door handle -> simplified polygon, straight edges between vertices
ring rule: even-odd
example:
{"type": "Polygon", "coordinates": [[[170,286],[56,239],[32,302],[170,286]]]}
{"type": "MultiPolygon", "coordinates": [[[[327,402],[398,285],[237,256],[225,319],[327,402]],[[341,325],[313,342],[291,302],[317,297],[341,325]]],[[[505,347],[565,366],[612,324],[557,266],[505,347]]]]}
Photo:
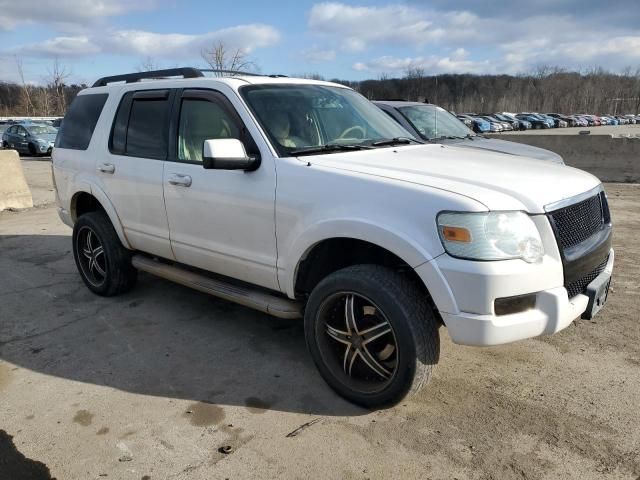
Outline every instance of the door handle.
{"type": "Polygon", "coordinates": [[[113,174],[115,171],[115,165],[108,163],[101,163],[97,168],[99,172],[113,174]]]}
{"type": "Polygon", "coordinates": [[[190,175],[177,174],[173,174],[169,176],[168,183],[172,185],[186,187],[190,187],[192,183],[192,179],[190,175]]]}

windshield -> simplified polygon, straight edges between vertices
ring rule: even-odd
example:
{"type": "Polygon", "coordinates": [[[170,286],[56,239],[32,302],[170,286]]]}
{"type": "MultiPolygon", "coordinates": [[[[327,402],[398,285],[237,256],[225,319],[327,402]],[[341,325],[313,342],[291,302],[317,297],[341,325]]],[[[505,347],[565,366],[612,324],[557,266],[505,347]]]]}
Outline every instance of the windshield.
{"type": "Polygon", "coordinates": [[[58,134],[57,133],[58,130],[54,127],[47,125],[35,125],[27,127],[26,127],[30,134],[33,135],[58,134]]]}
{"type": "MultiPolygon", "coordinates": [[[[334,146],[371,146],[376,142],[400,137],[413,138],[410,134],[377,107],[355,91],[344,88],[319,85],[304,84],[302,85],[257,85],[245,86],[240,89],[242,95],[264,129],[280,156],[289,156],[294,152],[304,149],[329,145],[334,146]]],[[[339,150],[327,150],[317,153],[328,153],[339,150]]]]}
{"type": "Polygon", "coordinates": [[[420,134],[424,139],[431,140],[438,139],[442,137],[464,137],[474,134],[466,125],[457,118],[442,108],[432,105],[411,105],[413,106],[399,107],[400,111],[420,134]]]}

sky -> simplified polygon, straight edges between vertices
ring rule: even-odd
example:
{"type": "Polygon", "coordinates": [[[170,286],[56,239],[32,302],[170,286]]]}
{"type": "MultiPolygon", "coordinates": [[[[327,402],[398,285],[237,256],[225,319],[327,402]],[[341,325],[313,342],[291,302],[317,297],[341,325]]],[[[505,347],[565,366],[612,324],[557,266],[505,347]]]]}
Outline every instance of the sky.
{"type": "Polygon", "coordinates": [[[382,76],[401,77],[408,68],[421,68],[428,74],[455,73],[527,73],[542,65],[578,70],[598,66],[614,71],[640,68],[640,0],[435,0],[332,2],[301,0],[284,2],[259,0],[0,0],[0,80],[15,81],[19,79],[16,59],[21,61],[26,81],[43,84],[56,59],[69,75],[68,82],[90,83],[100,76],[137,71],[146,62],[162,68],[180,66],[204,66],[200,53],[220,41],[230,50],[241,49],[257,66],[262,73],[296,75],[317,73],[326,78],[357,80],[382,76]]]}

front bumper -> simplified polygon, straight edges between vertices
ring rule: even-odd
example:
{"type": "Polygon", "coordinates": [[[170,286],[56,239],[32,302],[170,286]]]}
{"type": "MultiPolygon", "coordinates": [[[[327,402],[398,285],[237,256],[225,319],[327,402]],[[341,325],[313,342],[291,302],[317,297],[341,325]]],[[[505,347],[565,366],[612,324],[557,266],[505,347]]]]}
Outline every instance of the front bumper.
{"type": "MultiPolygon", "coordinates": [[[[497,345],[557,332],[565,328],[586,311],[589,304],[589,297],[581,293],[569,299],[566,287],[538,288],[549,281],[562,285],[562,269],[558,262],[550,262],[539,265],[520,265],[509,262],[490,262],[495,265],[473,266],[473,270],[460,270],[451,266],[459,263],[446,259],[436,270],[443,283],[431,292],[453,342],[458,344],[480,346],[497,345]],[[493,312],[494,299],[525,293],[536,293],[536,303],[534,308],[523,312],[499,316],[493,312]],[[449,294],[449,301],[439,302],[445,294],[449,294]]],[[[433,266],[424,265],[415,269],[425,282],[429,281],[434,284],[433,266]]],[[[604,272],[611,274],[614,262],[614,253],[612,249],[604,272]]]]}

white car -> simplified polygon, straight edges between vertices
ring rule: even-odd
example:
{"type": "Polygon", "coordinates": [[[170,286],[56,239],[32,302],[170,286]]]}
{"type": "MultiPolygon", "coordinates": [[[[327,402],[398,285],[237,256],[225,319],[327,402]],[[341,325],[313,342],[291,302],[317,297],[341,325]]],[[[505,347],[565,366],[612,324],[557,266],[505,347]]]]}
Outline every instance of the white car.
{"type": "Polygon", "coordinates": [[[423,144],[361,95],[342,85],[312,80],[239,74],[213,78],[188,68],[106,77],[79,94],[67,113],[52,156],[60,217],[73,228],[73,251],[80,276],[91,291],[108,297],[132,289],[139,269],[276,316],[304,319],[307,345],[322,376],[341,396],[369,408],[394,403],[426,385],[439,358],[439,329],[443,324],[456,344],[495,345],[560,331],[578,317],[591,318],[605,302],[615,257],[611,248],[611,219],[600,180],[581,170],[520,157],[439,144],[423,144]]]}

